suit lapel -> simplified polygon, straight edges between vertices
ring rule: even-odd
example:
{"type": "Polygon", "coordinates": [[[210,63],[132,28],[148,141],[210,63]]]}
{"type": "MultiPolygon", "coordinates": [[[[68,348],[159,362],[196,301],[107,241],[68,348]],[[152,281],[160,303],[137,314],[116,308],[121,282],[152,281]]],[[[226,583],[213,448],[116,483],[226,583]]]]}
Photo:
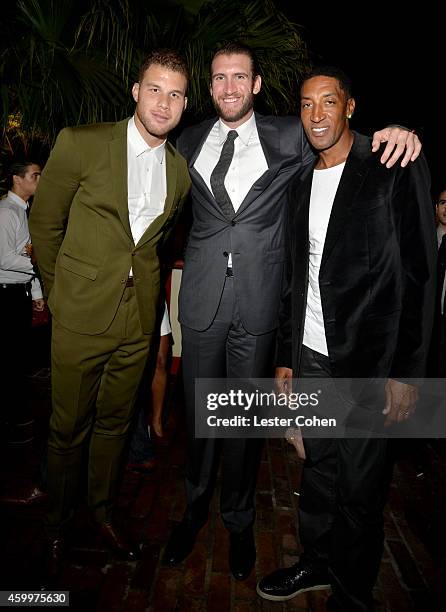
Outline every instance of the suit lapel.
{"type": "Polygon", "coordinates": [[[191,134],[191,139],[187,146],[187,149],[184,154],[188,161],[189,166],[190,170],[193,166],[203,146],[205,141],[209,134],[213,126],[218,119],[214,118],[196,127],[200,128],[191,134]]]}
{"type": "Polygon", "coordinates": [[[309,242],[309,212],[312,182],[313,172],[308,172],[299,188],[299,195],[296,203],[292,202],[296,207],[294,214],[293,232],[295,237],[294,242],[301,253],[303,248],[306,256],[308,256],[309,242]]]}
{"type": "Polygon", "coordinates": [[[177,166],[175,159],[175,153],[170,144],[166,143],[165,155],[166,169],[166,181],[167,193],[163,213],[154,219],[154,221],[150,224],[141,237],[138,243],[138,247],[144,244],[157,234],[169,217],[175,200],[178,173],[177,166]]]}
{"type": "Polygon", "coordinates": [[[127,119],[116,124],[113,131],[113,138],[109,144],[110,164],[111,166],[113,190],[116,204],[121,221],[126,233],[133,242],[133,239],[130,227],[128,211],[128,189],[127,156],[127,129],[128,119],[127,119]]]}
{"type": "Polygon", "coordinates": [[[238,210],[235,217],[239,216],[258,196],[266,190],[277,174],[280,168],[281,159],[280,152],[280,136],[278,128],[270,122],[268,118],[255,113],[256,125],[261,145],[267,162],[268,168],[264,173],[253,185],[245,197],[238,210]]]}
{"type": "Polygon", "coordinates": [[[351,150],[346,162],[336,194],[333,204],[327,231],[321,263],[321,268],[323,267],[330,255],[345,225],[347,215],[352,206],[368,172],[368,166],[364,163],[371,154],[370,144],[369,139],[358,134],[355,134],[355,139],[351,150]]]}
{"type": "Polygon", "coordinates": [[[188,133],[188,140],[182,148],[181,151],[188,161],[189,171],[192,178],[194,187],[200,192],[203,197],[203,201],[211,212],[217,217],[222,220],[227,221],[219,205],[216,203],[215,198],[200,174],[194,167],[196,161],[209,134],[212,128],[219,118],[215,117],[213,119],[204,122],[198,125],[193,131],[188,133]]]}
{"type": "Polygon", "coordinates": [[[201,201],[206,207],[209,211],[217,217],[222,220],[227,221],[227,219],[223,213],[221,207],[217,203],[213,195],[204,180],[200,174],[195,168],[192,167],[188,170],[190,171],[190,175],[193,180],[193,185],[195,189],[200,192],[203,197],[201,201]]]}

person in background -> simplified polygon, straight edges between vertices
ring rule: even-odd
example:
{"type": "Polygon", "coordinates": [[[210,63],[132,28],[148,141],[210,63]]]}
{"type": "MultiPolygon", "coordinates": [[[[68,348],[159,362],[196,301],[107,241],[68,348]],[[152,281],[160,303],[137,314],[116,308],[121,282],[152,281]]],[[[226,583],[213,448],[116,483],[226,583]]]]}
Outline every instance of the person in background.
{"type": "Polygon", "coordinates": [[[439,194],[436,203],[437,239],[438,249],[437,272],[437,293],[435,303],[435,314],[434,325],[429,360],[428,375],[437,378],[441,378],[446,377],[446,309],[445,305],[446,283],[446,277],[445,273],[446,267],[446,190],[442,190],[439,194]]]}
{"type": "MultiPolygon", "coordinates": [[[[29,200],[34,196],[41,174],[41,166],[33,161],[18,161],[10,165],[7,175],[8,193],[0,202],[0,312],[2,344],[1,353],[2,391],[4,399],[0,415],[1,425],[1,435],[7,443],[18,445],[24,444],[33,438],[33,418],[31,410],[29,377],[31,369],[30,338],[33,311],[42,312],[45,305],[39,280],[36,275],[31,241],[28,226],[29,200]]],[[[22,483],[14,482],[12,487],[6,482],[0,500],[21,504],[35,503],[43,498],[43,493],[33,484],[26,480],[22,483]]]]}

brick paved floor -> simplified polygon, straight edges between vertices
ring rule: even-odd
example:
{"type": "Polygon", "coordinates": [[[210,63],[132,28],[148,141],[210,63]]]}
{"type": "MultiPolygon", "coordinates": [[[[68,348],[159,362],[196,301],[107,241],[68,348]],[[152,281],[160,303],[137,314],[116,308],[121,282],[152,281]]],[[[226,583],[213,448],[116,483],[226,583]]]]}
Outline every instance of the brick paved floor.
{"type": "MultiPolygon", "coordinates": [[[[256,538],[258,555],[255,572],[246,582],[238,583],[231,578],[227,563],[228,544],[227,535],[219,517],[215,500],[208,524],[201,532],[193,554],[178,568],[164,568],[159,560],[172,526],[181,519],[184,503],[182,479],[185,454],[184,425],[180,384],[175,385],[170,408],[170,425],[166,437],[157,444],[158,466],[150,476],[126,472],[122,485],[116,519],[123,524],[135,542],[142,542],[142,558],[136,563],[121,563],[101,546],[89,521],[85,509],[81,507],[69,531],[70,551],[58,588],[71,591],[71,610],[110,612],[147,610],[155,612],[185,611],[242,612],[257,610],[324,611],[326,592],[297,597],[284,605],[259,600],[255,593],[255,580],[280,565],[293,564],[300,551],[295,519],[298,500],[300,464],[292,447],[280,440],[268,441],[261,464],[257,494],[256,538]]],[[[378,612],[419,610],[425,612],[444,610],[445,565],[446,456],[444,443],[412,442],[398,443],[396,450],[398,458],[385,517],[385,552],[375,593],[378,612]]],[[[0,509],[0,589],[37,589],[42,579],[44,552],[42,521],[43,509],[19,509],[4,504],[0,509]]],[[[34,372],[33,384],[35,409],[40,432],[34,454],[41,455],[49,411],[49,378],[46,369],[34,372]]],[[[13,469],[17,464],[11,450],[2,463],[3,471],[13,469]]]]}

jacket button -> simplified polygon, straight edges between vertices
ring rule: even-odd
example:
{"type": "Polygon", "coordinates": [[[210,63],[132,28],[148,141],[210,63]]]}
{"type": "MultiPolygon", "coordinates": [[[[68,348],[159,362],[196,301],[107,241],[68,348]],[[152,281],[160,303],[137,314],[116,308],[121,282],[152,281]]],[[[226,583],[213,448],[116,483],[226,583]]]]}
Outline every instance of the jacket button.
{"type": "Polygon", "coordinates": [[[228,257],[229,255],[230,254],[226,251],[224,251],[223,254],[224,257],[228,257]]]}
{"type": "Polygon", "coordinates": [[[231,226],[235,226],[236,224],[236,222],[235,221],[231,221],[231,226]]]}

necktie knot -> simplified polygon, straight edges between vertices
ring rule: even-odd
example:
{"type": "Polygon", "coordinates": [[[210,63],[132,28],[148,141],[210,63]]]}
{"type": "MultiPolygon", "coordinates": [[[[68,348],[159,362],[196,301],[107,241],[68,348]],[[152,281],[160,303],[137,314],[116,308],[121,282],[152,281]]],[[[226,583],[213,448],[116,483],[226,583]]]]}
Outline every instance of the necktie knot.
{"type": "Polygon", "coordinates": [[[225,143],[229,141],[230,142],[234,142],[235,140],[238,136],[238,134],[236,130],[230,130],[227,135],[227,139],[226,139],[225,143]]]}

